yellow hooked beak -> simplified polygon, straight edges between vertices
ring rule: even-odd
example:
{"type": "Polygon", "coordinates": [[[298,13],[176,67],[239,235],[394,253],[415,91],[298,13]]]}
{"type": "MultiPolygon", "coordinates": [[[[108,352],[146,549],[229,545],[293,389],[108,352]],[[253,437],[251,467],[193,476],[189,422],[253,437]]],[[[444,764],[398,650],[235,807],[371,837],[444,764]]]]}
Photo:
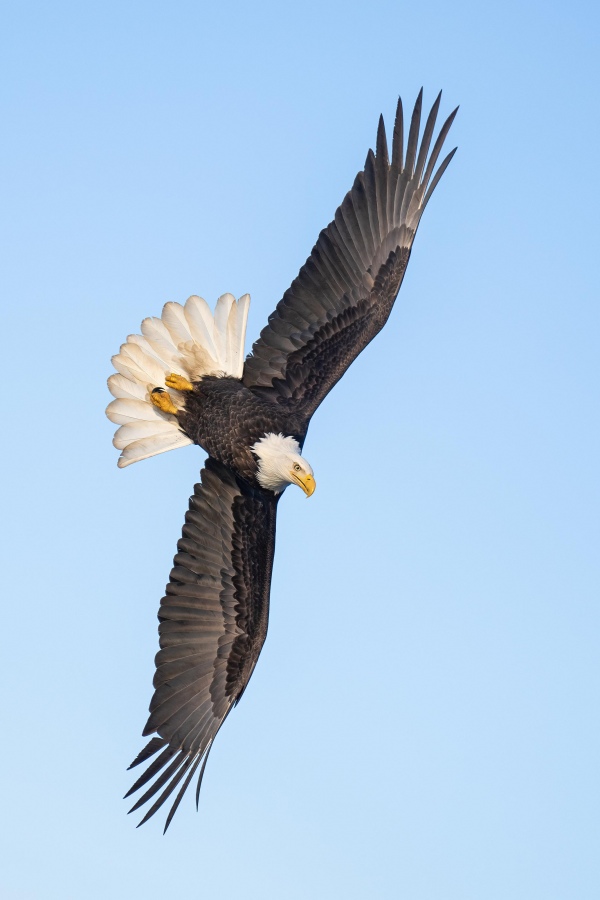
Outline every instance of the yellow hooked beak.
{"type": "Polygon", "coordinates": [[[293,481],[303,490],[307,497],[310,497],[314,492],[316,488],[316,483],[314,478],[312,475],[303,473],[299,474],[293,471],[289,473],[293,481]]]}

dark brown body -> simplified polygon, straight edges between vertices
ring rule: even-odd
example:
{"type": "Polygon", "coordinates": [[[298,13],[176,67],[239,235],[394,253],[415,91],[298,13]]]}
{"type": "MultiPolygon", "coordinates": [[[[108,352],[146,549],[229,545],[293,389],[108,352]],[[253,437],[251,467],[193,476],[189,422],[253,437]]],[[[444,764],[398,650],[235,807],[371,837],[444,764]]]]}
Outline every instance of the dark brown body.
{"type": "Polygon", "coordinates": [[[186,394],[185,411],[179,414],[178,419],[181,427],[190,438],[213,457],[233,470],[251,483],[256,484],[255,477],[257,461],[250,447],[268,433],[281,434],[294,437],[302,447],[307,427],[298,415],[288,413],[284,408],[258,395],[244,386],[240,380],[226,376],[221,377],[207,376],[194,385],[194,391],[186,394]]]}

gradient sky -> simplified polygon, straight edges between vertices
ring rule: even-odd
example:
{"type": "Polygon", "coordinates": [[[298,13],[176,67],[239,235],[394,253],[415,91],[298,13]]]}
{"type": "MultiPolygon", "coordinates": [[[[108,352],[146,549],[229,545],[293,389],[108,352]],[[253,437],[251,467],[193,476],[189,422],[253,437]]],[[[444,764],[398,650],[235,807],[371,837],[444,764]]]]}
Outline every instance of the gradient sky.
{"type": "Polygon", "coordinates": [[[4,685],[0,900],[158,900],[165,897],[271,900],[596,900],[600,895],[598,757],[599,626],[598,217],[598,5],[584,2],[311,2],[31,3],[3,6],[1,34],[3,355],[4,685]],[[138,831],[121,798],[132,781],[126,767],[141,747],[157,644],[156,613],[202,453],[190,447],[118,471],[105,408],[111,356],[145,316],[159,314],[163,304],[198,292],[212,304],[224,291],[252,294],[248,339],[252,342],[361,168],[382,111],[390,127],[397,95],[411,106],[422,84],[428,106],[443,87],[442,115],[462,104],[448,144],[460,148],[425,213],[398,303],[385,330],[362,355],[315,416],[305,448],[319,485],[312,499],[291,488],[280,506],[269,637],[249,689],[219,736],[207,767],[199,815],[187,796],[164,839],[160,815],[138,831]]]}

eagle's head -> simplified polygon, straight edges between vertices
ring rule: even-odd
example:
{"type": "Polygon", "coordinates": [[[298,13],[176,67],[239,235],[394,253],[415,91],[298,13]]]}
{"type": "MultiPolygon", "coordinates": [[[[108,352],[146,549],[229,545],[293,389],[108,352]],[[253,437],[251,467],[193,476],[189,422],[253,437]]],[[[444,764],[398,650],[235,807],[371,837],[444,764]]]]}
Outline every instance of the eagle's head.
{"type": "Polygon", "coordinates": [[[310,465],[299,453],[300,448],[298,443],[293,437],[280,434],[268,433],[251,447],[258,460],[256,478],[261,487],[280,494],[289,484],[295,483],[303,490],[307,497],[311,496],[316,487],[313,471],[310,465]]]}

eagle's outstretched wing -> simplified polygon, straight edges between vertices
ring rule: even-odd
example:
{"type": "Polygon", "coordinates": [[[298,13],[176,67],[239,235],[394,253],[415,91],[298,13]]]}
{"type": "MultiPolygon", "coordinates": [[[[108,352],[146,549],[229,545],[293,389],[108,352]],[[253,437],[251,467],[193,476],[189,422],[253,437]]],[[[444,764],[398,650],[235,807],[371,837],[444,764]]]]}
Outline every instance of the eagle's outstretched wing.
{"type": "Polygon", "coordinates": [[[243,379],[245,385],[280,404],[307,420],[357,356],[385,324],[401,284],[423,210],[455,151],[448,154],[433,175],[444,142],[457,110],[444,122],[428,160],[441,94],[437,98],[427,120],[420,145],[419,138],[422,98],[421,90],[412,115],[405,158],[404,152],[402,103],[399,99],[394,127],[391,163],[389,159],[383,119],[379,123],[375,155],[370,150],[365,164],[328,227],[322,231],[306,263],[275,309],[245,363],[243,379]]]}
{"type": "Polygon", "coordinates": [[[159,794],[140,824],[152,816],[183,781],[166,820],[165,831],[198,766],[204,760],[198,781],[198,793],[207,756],[217,733],[229,711],[240,698],[250,678],[263,645],[267,632],[270,586],[275,539],[276,497],[239,481],[230,470],[210,457],[191,498],[177,553],[159,613],[160,650],[156,657],[155,690],[144,735],[156,734],[133,762],[134,767],[161,751],[126,796],[153,782],[133,807],[132,812],[159,794]]]}

